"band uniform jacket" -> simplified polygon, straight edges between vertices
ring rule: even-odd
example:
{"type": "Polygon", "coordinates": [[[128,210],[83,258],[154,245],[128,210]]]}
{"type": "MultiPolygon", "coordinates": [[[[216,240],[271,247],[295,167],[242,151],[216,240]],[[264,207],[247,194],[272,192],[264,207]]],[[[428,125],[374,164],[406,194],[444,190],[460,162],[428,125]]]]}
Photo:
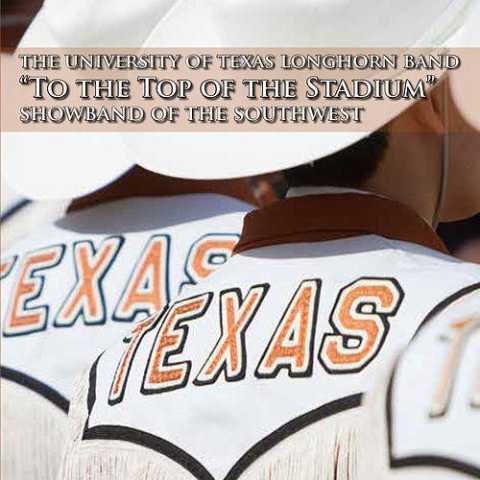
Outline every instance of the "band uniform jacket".
{"type": "Polygon", "coordinates": [[[134,324],[161,309],[174,297],[205,278],[227,260],[238,240],[243,216],[252,207],[236,199],[216,194],[193,194],[175,196],[132,198],[101,204],[68,214],[55,222],[36,229],[2,253],[1,272],[2,364],[2,467],[6,478],[54,478],[66,432],[67,413],[75,376],[89,366],[99,354],[134,324]]]}
{"type": "Polygon", "coordinates": [[[464,480],[480,478],[480,283],[463,289],[448,297],[425,319],[411,343],[399,358],[395,358],[391,367],[365,401],[369,424],[365,429],[364,456],[372,459],[363,475],[390,480],[464,480]]]}
{"type": "Polygon", "coordinates": [[[71,434],[60,479],[130,479],[267,480],[358,478],[358,456],[363,418],[362,396],[374,386],[378,372],[409,342],[426,317],[447,298],[480,282],[480,268],[449,257],[443,244],[428,224],[410,209],[386,198],[363,193],[298,189],[288,198],[247,214],[236,251],[224,268],[185,295],[180,295],[162,312],[134,325],[130,332],[98,358],[79,384],[72,416],[71,434]]]}

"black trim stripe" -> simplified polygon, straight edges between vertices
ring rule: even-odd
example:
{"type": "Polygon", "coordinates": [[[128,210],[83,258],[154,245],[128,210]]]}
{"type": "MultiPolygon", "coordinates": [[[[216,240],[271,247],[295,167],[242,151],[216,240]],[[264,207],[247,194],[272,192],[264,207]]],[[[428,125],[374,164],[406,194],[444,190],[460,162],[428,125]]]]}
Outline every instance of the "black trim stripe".
{"type": "Polygon", "coordinates": [[[32,201],[28,199],[25,199],[21,200],[17,203],[13,205],[3,213],[0,217],[0,223],[1,223],[7,220],[15,214],[26,206],[33,202],[32,201]]]}
{"type": "Polygon", "coordinates": [[[215,480],[202,464],[183,450],[171,443],[155,436],[139,430],[131,428],[113,425],[105,425],[89,428],[90,415],[93,409],[96,399],[96,381],[98,364],[104,352],[103,351],[91,367],[89,374],[89,388],[87,398],[87,405],[88,417],[84,429],[82,440],[98,439],[105,440],[121,440],[152,449],[170,458],[198,478],[202,480],[215,480]]]}
{"type": "MultiPolygon", "coordinates": [[[[88,417],[85,424],[82,440],[119,440],[129,442],[155,451],[165,456],[184,468],[199,480],[216,480],[210,472],[196,459],[184,450],[164,439],[137,429],[116,425],[100,425],[89,428],[89,421],[96,399],[96,390],[97,372],[99,361],[103,354],[103,352],[93,364],[89,373],[89,389],[87,397],[87,403],[88,417]]],[[[262,455],[285,439],[312,424],[339,413],[361,406],[363,393],[358,393],[353,395],[347,396],[328,403],[295,418],[265,437],[248,450],[233,466],[223,480],[235,480],[262,455]]]]}
{"type": "Polygon", "coordinates": [[[424,326],[428,323],[451,304],[457,300],[470,293],[480,288],[480,281],[469,286],[465,287],[451,295],[445,299],[433,308],[427,315],[418,328],[413,338],[415,338],[424,326]]]}
{"type": "Polygon", "coordinates": [[[61,394],[56,390],[32,377],[16,370],[2,366],[0,368],[0,377],[18,384],[38,394],[52,403],[66,414],[68,414],[69,406],[69,401],[61,394]]]}
{"type": "Polygon", "coordinates": [[[396,468],[401,467],[428,466],[430,467],[448,469],[458,471],[471,476],[476,479],[480,478],[480,469],[465,463],[446,457],[436,456],[430,455],[432,456],[417,456],[405,457],[400,460],[392,460],[392,467],[396,468]]]}
{"type": "MultiPolygon", "coordinates": [[[[91,413],[96,400],[96,379],[98,364],[101,358],[105,352],[102,352],[97,358],[90,369],[89,374],[89,388],[87,398],[87,408],[89,417],[91,413]]],[[[88,424],[88,418],[87,420],[87,426],[88,424]]]]}
{"type": "Polygon", "coordinates": [[[102,425],[85,430],[83,435],[82,440],[89,440],[93,439],[102,440],[119,440],[128,442],[148,448],[160,453],[171,459],[178,464],[187,470],[199,480],[214,480],[214,478],[203,465],[185,451],[171,443],[163,439],[142,431],[132,428],[113,425],[102,425]]]}
{"type": "MultiPolygon", "coordinates": [[[[300,416],[285,424],[264,438],[247,451],[234,465],[224,478],[224,480],[236,480],[252,464],[265,453],[283,440],[314,423],[331,416],[360,406],[363,394],[355,394],[331,402],[300,416]]],[[[169,458],[187,470],[199,480],[216,480],[213,476],[201,463],[188,453],[164,439],[136,429],[115,425],[102,425],[88,428],[88,421],[82,440],[91,440],[96,439],[125,441],[151,449],[169,458]]]]}
{"type": "Polygon", "coordinates": [[[363,395],[359,393],[335,400],[302,415],[285,424],[264,438],[248,450],[233,467],[226,476],[224,480],[234,480],[239,478],[241,474],[261,456],[276,445],[290,436],[315,423],[336,414],[352,409],[360,407],[363,395]]]}

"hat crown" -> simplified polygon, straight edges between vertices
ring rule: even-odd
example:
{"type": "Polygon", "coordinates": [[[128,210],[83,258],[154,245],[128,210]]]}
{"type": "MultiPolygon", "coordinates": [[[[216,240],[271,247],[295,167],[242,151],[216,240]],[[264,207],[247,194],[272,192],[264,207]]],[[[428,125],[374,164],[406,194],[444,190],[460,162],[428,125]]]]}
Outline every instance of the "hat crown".
{"type": "Polygon", "coordinates": [[[140,0],[120,2],[104,0],[100,2],[96,0],[83,0],[79,2],[67,2],[63,0],[45,0],[42,8],[23,38],[20,47],[53,48],[139,48],[144,42],[152,30],[173,5],[176,0],[140,0]]]}
{"type": "Polygon", "coordinates": [[[442,19],[447,18],[449,24],[461,23],[457,19],[473,0],[422,0],[403,2],[395,0],[207,0],[185,0],[178,3],[178,8],[191,9],[197,13],[189,17],[197,24],[193,28],[202,30],[189,35],[190,44],[176,32],[169,32],[170,38],[162,34],[162,42],[166,41],[169,45],[238,48],[253,48],[257,47],[280,48],[353,48],[357,47],[386,48],[421,46],[437,46],[445,29],[451,29],[453,25],[445,25],[442,19]]]}

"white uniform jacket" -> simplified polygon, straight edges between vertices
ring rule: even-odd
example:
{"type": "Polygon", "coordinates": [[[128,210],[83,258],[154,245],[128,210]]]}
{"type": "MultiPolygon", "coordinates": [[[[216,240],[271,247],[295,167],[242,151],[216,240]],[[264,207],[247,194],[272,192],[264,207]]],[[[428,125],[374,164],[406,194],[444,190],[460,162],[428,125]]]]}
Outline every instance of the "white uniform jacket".
{"type": "Polygon", "coordinates": [[[385,380],[378,385],[373,394],[368,397],[366,402],[369,419],[364,455],[372,459],[368,466],[368,473],[374,478],[406,480],[463,480],[480,478],[480,285],[477,283],[450,296],[437,306],[423,323],[412,342],[400,358],[396,359],[385,380]],[[376,445],[376,450],[368,452],[369,446],[376,445]]]}
{"type": "Polygon", "coordinates": [[[283,200],[246,215],[241,238],[230,261],[219,273],[173,302],[159,314],[135,325],[129,334],[99,357],[80,386],[74,413],[74,428],[61,479],[101,478],[230,480],[241,479],[313,479],[356,478],[356,423],[363,394],[370,389],[379,370],[407,344],[423,321],[446,299],[480,282],[480,267],[451,258],[432,229],[410,209],[387,199],[355,192],[300,196],[283,200]]]}
{"type": "MultiPolygon", "coordinates": [[[[101,352],[137,322],[160,310],[181,291],[205,278],[228,259],[238,240],[244,214],[252,207],[236,199],[214,194],[194,194],[166,197],[129,198],[99,205],[67,215],[54,223],[35,230],[1,255],[1,286],[2,352],[1,375],[4,388],[2,432],[7,436],[3,457],[13,470],[21,463],[25,463],[25,449],[33,451],[30,458],[42,456],[31,443],[48,448],[52,433],[66,417],[75,377],[90,365],[101,352]],[[45,416],[56,419],[54,423],[35,417],[43,406],[52,413],[45,416]]],[[[47,472],[25,472],[21,478],[51,478],[52,469],[47,472]]],[[[58,450],[51,455],[60,456],[58,450]]]]}

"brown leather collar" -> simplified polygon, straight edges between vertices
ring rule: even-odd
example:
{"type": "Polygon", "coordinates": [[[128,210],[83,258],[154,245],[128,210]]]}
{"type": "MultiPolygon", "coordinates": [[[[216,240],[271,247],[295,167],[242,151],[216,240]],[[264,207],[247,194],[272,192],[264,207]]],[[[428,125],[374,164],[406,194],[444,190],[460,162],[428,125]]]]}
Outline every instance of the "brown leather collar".
{"type": "Polygon", "coordinates": [[[256,210],[246,215],[240,240],[235,249],[236,254],[250,249],[279,244],[324,241],[371,234],[382,236],[386,238],[419,244],[444,253],[449,253],[442,241],[428,224],[410,208],[389,199],[367,194],[346,193],[342,194],[333,194],[311,195],[284,199],[264,208],[256,210]]]}

